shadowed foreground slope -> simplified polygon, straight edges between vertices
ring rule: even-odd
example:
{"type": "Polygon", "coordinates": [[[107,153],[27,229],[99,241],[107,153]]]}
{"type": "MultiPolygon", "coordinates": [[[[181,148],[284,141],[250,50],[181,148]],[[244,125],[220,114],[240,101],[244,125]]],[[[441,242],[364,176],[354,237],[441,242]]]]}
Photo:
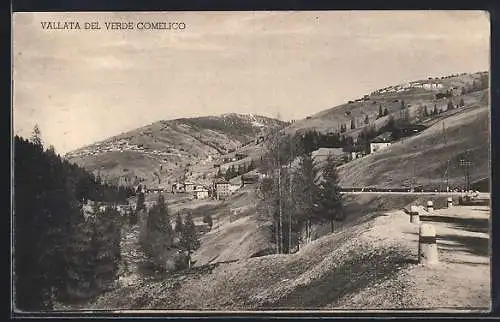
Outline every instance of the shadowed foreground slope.
{"type": "MultiPolygon", "coordinates": [[[[488,251],[483,249],[486,245],[473,242],[472,238],[488,238],[486,234],[463,229],[463,221],[433,219],[439,236],[442,264],[432,269],[416,265],[417,237],[418,226],[409,223],[409,217],[401,210],[381,211],[380,216],[368,221],[347,225],[335,233],[324,236],[303,247],[299,252],[291,255],[271,255],[197,267],[189,272],[182,272],[144,280],[132,287],[123,287],[103,295],[92,304],[91,308],[123,309],[224,310],[323,309],[345,309],[438,308],[487,307],[489,303],[488,251]],[[436,286],[432,281],[439,281],[436,286]]],[[[459,217],[487,218],[489,211],[456,208],[453,213],[461,212],[459,217]]],[[[436,213],[445,217],[458,218],[444,209],[436,213]]]]}

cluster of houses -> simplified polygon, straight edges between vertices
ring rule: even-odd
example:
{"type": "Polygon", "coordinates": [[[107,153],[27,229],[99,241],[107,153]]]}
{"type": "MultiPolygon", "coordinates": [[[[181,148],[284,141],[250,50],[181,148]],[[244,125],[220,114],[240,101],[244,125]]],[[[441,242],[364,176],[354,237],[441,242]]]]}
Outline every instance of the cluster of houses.
{"type": "Polygon", "coordinates": [[[406,91],[413,88],[420,88],[428,90],[439,90],[443,88],[443,84],[435,82],[430,81],[428,82],[420,82],[416,81],[418,82],[411,82],[409,83],[386,87],[382,89],[376,91],[371,94],[375,95],[388,93],[401,92],[406,91]]]}
{"type": "Polygon", "coordinates": [[[240,153],[236,153],[233,157],[224,157],[222,160],[223,163],[227,163],[234,162],[240,160],[241,160],[247,157],[247,155],[245,154],[240,153]]]}
{"type": "Polygon", "coordinates": [[[83,214],[86,219],[95,215],[96,210],[101,212],[105,211],[107,207],[116,207],[116,210],[122,215],[124,215],[132,211],[133,211],[134,207],[129,204],[119,204],[117,205],[113,203],[101,202],[96,201],[88,199],[82,206],[82,210],[83,214]]]}
{"type": "Polygon", "coordinates": [[[354,160],[365,156],[368,154],[374,153],[378,151],[386,148],[390,146],[391,144],[390,140],[383,139],[379,138],[375,138],[370,144],[370,149],[369,153],[358,151],[344,152],[342,148],[320,148],[314,155],[314,157],[321,157],[325,158],[329,155],[332,156],[339,161],[345,162],[354,160]],[[328,150],[326,152],[320,150],[328,150]]]}
{"type": "Polygon", "coordinates": [[[195,199],[206,199],[210,198],[214,199],[221,200],[225,199],[231,195],[240,188],[245,185],[252,184],[256,183],[259,179],[259,175],[241,175],[241,184],[233,184],[223,178],[219,178],[213,181],[212,184],[208,185],[197,184],[192,182],[174,183],[172,184],[171,191],[173,193],[181,193],[192,194],[195,199]]]}
{"type": "Polygon", "coordinates": [[[89,147],[84,148],[67,154],[68,157],[78,157],[90,155],[95,155],[106,152],[118,152],[133,151],[137,152],[148,153],[157,156],[181,156],[181,154],[172,152],[172,150],[168,149],[165,151],[153,149],[154,150],[150,150],[141,144],[133,144],[125,139],[121,139],[113,142],[105,142],[97,143],[89,147]]]}

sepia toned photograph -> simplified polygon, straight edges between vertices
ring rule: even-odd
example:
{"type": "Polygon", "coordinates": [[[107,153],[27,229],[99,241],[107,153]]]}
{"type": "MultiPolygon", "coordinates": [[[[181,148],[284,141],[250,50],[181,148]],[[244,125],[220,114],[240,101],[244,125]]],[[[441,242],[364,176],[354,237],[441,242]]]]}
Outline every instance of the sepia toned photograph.
{"type": "Polygon", "coordinates": [[[490,239],[491,198],[490,43],[490,17],[487,11],[324,11],[18,12],[12,14],[12,276],[11,312],[96,312],[361,312],[366,311],[489,312],[491,308],[490,239]]]}

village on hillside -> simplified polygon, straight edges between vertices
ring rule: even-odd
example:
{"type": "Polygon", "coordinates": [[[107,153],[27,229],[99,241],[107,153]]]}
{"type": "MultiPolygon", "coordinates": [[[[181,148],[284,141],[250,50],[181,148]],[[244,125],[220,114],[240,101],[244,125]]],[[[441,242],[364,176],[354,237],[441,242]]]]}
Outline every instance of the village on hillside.
{"type": "Polygon", "coordinates": [[[382,312],[413,317],[430,313],[483,314],[495,308],[492,280],[492,174],[491,119],[490,16],[487,11],[352,11],[131,12],[17,12],[13,17],[13,111],[12,164],[11,317],[131,316],[153,314],[160,316],[259,316],[360,315],[382,312]],[[48,21],[69,23],[77,20],[84,29],[45,28],[48,21]]]}

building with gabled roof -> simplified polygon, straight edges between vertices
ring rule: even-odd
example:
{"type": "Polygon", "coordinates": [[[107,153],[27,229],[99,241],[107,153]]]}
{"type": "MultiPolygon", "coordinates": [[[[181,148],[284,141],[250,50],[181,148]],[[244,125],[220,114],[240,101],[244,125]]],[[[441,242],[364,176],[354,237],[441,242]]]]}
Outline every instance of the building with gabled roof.
{"type": "Polygon", "coordinates": [[[220,179],[215,180],[213,184],[213,186],[215,194],[215,198],[221,200],[219,199],[224,199],[227,197],[231,195],[231,183],[225,179],[219,178],[220,179]]]}

